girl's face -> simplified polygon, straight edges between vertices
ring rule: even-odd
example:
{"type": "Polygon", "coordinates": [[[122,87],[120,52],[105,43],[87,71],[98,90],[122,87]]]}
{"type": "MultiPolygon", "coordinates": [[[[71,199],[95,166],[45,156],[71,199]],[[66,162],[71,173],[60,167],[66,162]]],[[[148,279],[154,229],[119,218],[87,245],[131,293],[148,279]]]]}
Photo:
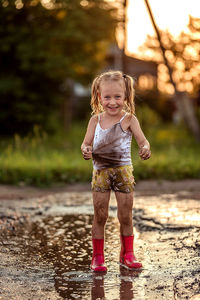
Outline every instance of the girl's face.
{"type": "Polygon", "coordinates": [[[124,83],[122,80],[116,81],[110,80],[106,80],[108,81],[103,81],[100,85],[100,95],[99,95],[101,103],[105,112],[109,115],[114,116],[120,115],[120,114],[124,107],[125,97],[125,88],[124,83]]]}

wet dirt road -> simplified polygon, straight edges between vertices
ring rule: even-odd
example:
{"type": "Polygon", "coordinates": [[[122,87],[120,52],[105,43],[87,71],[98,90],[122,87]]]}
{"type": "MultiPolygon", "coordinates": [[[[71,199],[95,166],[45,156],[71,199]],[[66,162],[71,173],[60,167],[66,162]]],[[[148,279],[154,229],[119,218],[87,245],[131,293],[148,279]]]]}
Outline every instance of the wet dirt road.
{"type": "Polygon", "coordinates": [[[0,206],[0,299],[26,300],[31,299],[91,299],[126,300],[139,299],[143,300],[200,299],[200,181],[185,181],[176,183],[164,182],[145,182],[137,185],[134,210],[134,231],[136,238],[135,250],[137,258],[143,262],[144,269],[139,272],[123,269],[118,262],[120,248],[119,229],[116,204],[113,194],[110,204],[110,215],[106,227],[105,258],[108,271],[105,275],[91,273],[89,268],[92,250],[90,236],[93,212],[91,194],[87,189],[76,186],[66,189],[58,189],[51,191],[29,191],[23,192],[23,189],[13,189],[8,187],[6,191],[0,186],[1,195],[0,206]]]}

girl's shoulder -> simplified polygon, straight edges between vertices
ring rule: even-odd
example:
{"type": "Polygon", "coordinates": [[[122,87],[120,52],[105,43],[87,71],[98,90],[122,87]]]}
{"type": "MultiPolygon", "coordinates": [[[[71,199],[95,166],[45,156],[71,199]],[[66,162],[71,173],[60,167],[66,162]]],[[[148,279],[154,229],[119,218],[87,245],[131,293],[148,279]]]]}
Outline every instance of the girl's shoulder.
{"type": "Polygon", "coordinates": [[[131,124],[132,116],[130,113],[126,112],[125,113],[122,118],[121,123],[120,121],[123,130],[126,131],[129,129],[130,129],[131,124]]]}
{"type": "Polygon", "coordinates": [[[138,120],[135,114],[132,114],[128,113],[127,112],[126,117],[129,122],[133,122],[133,123],[138,121],[138,120]]]}
{"type": "Polygon", "coordinates": [[[96,126],[98,122],[98,114],[97,116],[96,114],[92,116],[89,121],[90,126],[96,126]]]}
{"type": "Polygon", "coordinates": [[[129,123],[133,122],[138,119],[136,117],[136,116],[132,114],[127,112],[125,115],[124,119],[129,123]]]}
{"type": "Polygon", "coordinates": [[[138,121],[136,116],[132,114],[128,113],[126,113],[126,115],[123,121],[124,125],[124,128],[130,129],[134,127],[135,127],[135,126],[138,121]]]}
{"type": "Polygon", "coordinates": [[[99,119],[99,115],[97,114],[96,114],[92,116],[90,120],[95,123],[96,122],[97,123],[99,119]]]}

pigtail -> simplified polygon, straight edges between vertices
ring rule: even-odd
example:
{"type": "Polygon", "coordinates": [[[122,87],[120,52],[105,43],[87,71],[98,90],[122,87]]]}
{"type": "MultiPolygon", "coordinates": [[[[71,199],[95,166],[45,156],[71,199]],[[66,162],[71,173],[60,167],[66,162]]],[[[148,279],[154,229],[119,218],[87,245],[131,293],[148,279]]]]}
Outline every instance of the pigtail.
{"type": "Polygon", "coordinates": [[[126,110],[132,114],[135,114],[135,107],[134,98],[135,94],[134,85],[134,81],[132,77],[128,75],[124,74],[123,77],[125,82],[126,94],[125,96],[126,100],[126,110]]]}
{"type": "Polygon", "coordinates": [[[102,110],[101,104],[99,100],[99,76],[97,76],[93,81],[91,89],[91,100],[90,104],[92,109],[92,114],[97,114],[101,112],[102,110]]]}

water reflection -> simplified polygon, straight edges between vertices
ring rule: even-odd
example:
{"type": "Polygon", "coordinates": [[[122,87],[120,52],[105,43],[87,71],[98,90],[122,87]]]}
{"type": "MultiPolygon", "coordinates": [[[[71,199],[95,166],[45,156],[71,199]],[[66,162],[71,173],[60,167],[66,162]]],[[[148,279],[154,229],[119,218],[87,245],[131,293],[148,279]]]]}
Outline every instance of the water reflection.
{"type": "MultiPolygon", "coordinates": [[[[107,275],[102,275],[93,273],[92,277],[93,281],[92,287],[91,290],[91,300],[104,299],[113,299],[126,300],[130,300],[134,299],[134,287],[133,289],[134,279],[143,271],[135,271],[127,270],[120,266],[119,267],[119,272],[114,274],[115,273],[111,273],[107,275]],[[109,281],[111,281],[115,278],[116,281],[114,286],[110,289],[107,288],[108,284],[109,286],[109,281]]],[[[135,291],[135,294],[137,294],[137,291],[135,291]]]]}
{"type": "Polygon", "coordinates": [[[28,255],[31,256],[36,253],[40,256],[42,260],[52,264],[55,273],[54,278],[55,288],[59,295],[64,299],[89,299],[90,296],[92,300],[103,299],[117,299],[130,300],[134,298],[134,294],[133,283],[135,278],[139,276],[140,272],[136,272],[130,271],[121,267],[118,262],[120,249],[119,226],[116,218],[110,217],[106,229],[105,258],[109,271],[105,274],[94,273],[90,271],[90,266],[92,254],[91,232],[92,216],[88,215],[66,215],[62,216],[49,217],[37,221],[30,226],[29,231],[28,255]]]}
{"type": "MultiPolygon", "coordinates": [[[[134,279],[138,277],[142,271],[142,270],[135,271],[129,270],[126,269],[120,266],[120,275],[121,279],[120,284],[120,300],[129,300],[134,299],[134,288],[133,283],[134,285],[134,279]]],[[[135,296],[137,293],[137,291],[135,291],[135,296]]]]}
{"type": "Polygon", "coordinates": [[[43,218],[38,218],[36,222],[31,222],[13,232],[13,234],[0,237],[3,241],[3,245],[7,247],[11,253],[22,256],[24,260],[24,266],[31,267],[33,261],[37,262],[41,261],[42,264],[49,267],[48,271],[40,270],[43,275],[43,280],[48,284],[54,282],[54,286],[57,293],[62,299],[87,299],[98,300],[103,299],[116,300],[149,299],[147,300],[163,299],[167,300],[173,298],[174,291],[173,290],[174,280],[176,280],[177,294],[183,290],[184,284],[182,273],[187,278],[192,290],[199,275],[199,267],[198,246],[197,241],[200,231],[194,228],[180,231],[161,231],[157,230],[152,233],[146,229],[141,235],[140,241],[141,245],[138,245],[140,239],[137,239],[137,249],[141,249],[138,254],[143,255],[137,259],[142,259],[146,268],[142,271],[133,271],[125,269],[119,265],[120,240],[119,235],[119,226],[117,218],[113,217],[109,217],[106,228],[105,249],[105,261],[109,271],[105,275],[92,273],[90,267],[92,253],[91,232],[92,216],[83,214],[79,215],[50,216],[43,218]]]}
{"type": "Polygon", "coordinates": [[[104,299],[105,299],[104,282],[104,275],[100,276],[96,275],[97,274],[93,274],[92,279],[93,277],[93,282],[91,290],[91,300],[104,299]]]}

